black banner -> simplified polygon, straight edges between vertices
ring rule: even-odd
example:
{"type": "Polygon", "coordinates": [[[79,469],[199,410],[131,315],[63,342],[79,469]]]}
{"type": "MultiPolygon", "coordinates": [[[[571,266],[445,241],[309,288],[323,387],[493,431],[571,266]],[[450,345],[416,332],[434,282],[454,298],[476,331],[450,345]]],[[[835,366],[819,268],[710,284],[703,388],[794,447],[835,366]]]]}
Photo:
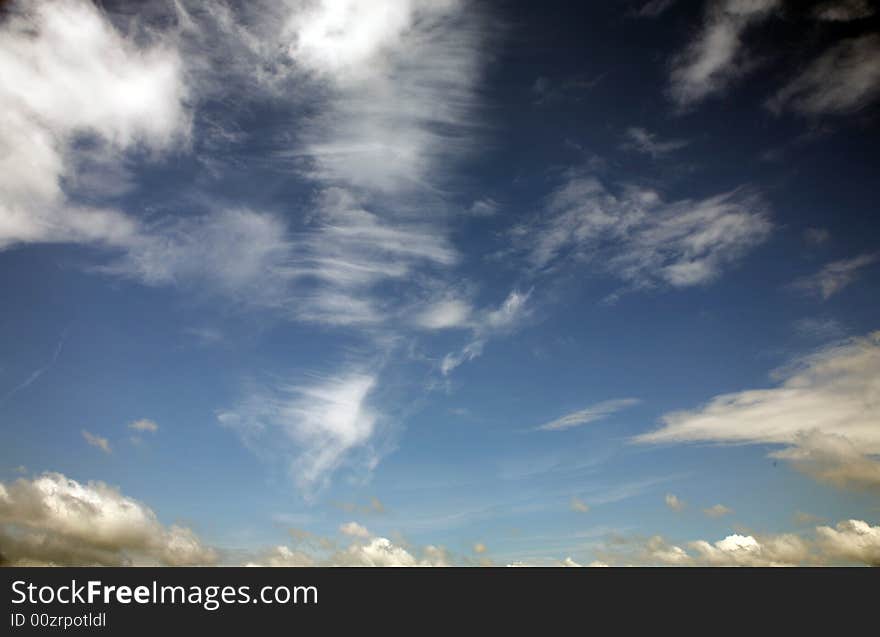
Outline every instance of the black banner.
{"type": "Polygon", "coordinates": [[[737,627],[764,631],[771,625],[789,630],[799,626],[839,628],[874,619],[880,592],[880,571],[873,569],[681,569],[416,568],[401,569],[306,568],[2,568],[3,635],[58,633],[133,635],[170,631],[174,634],[240,634],[258,629],[262,635],[274,627],[289,635],[306,629],[361,630],[369,634],[447,630],[458,632],[479,625],[498,630],[512,629],[545,632],[566,628],[597,629],[608,622],[610,627],[660,629],[737,627]]]}

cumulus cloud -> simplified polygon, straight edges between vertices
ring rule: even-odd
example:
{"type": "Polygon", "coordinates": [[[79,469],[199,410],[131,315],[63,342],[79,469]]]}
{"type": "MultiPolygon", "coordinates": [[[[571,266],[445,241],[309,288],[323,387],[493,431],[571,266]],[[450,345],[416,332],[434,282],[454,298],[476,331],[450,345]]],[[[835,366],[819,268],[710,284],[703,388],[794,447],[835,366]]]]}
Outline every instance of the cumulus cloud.
{"type": "Polygon", "coordinates": [[[192,530],[177,525],[165,526],[159,522],[154,512],[145,505],[100,482],[80,483],[57,473],[47,473],[32,480],[20,479],[11,483],[0,483],[0,561],[8,565],[198,565],[215,563],[217,556],[213,550],[205,546],[192,530]]]}
{"type": "Polygon", "coordinates": [[[860,255],[856,257],[828,263],[817,273],[797,279],[793,284],[795,288],[811,294],[815,294],[825,300],[839,292],[856,280],[863,269],[877,262],[880,258],[880,254],[874,253],[860,255]]]}
{"type": "Polygon", "coordinates": [[[717,566],[755,567],[844,564],[880,565],[880,526],[872,526],[866,521],[851,519],[839,522],[835,527],[817,526],[811,534],[794,534],[790,533],[746,535],[735,533],[716,541],[697,540],[678,545],[669,542],[660,535],[647,538],[619,537],[601,547],[597,552],[603,562],[614,565],[717,566]]]}
{"type": "Polygon", "coordinates": [[[838,523],[835,528],[824,526],[817,527],[816,531],[819,544],[824,553],[833,559],[880,567],[880,526],[872,526],[861,520],[847,520],[838,523]]]}
{"type": "Polygon", "coordinates": [[[119,33],[94,3],[70,0],[47,3],[12,3],[0,28],[0,73],[4,78],[0,93],[4,120],[0,128],[0,192],[0,249],[19,243],[78,242],[114,246],[125,245],[138,231],[138,222],[116,209],[79,204],[69,197],[77,182],[77,160],[90,148],[93,156],[118,162],[117,155],[142,148],[157,153],[171,148],[189,134],[189,119],[180,59],[175,49],[161,42],[139,45],[119,33]]]}
{"type": "Polygon", "coordinates": [[[757,196],[741,189],[700,200],[683,200],[667,203],[653,190],[632,186],[625,187],[617,194],[611,192],[593,175],[580,171],[570,171],[564,183],[549,196],[543,215],[514,229],[513,237],[525,250],[534,267],[544,269],[553,267],[563,260],[585,261],[597,264],[614,276],[638,287],[666,286],[685,287],[708,283],[720,276],[722,271],[768,237],[772,228],[765,207],[757,196]]]}
{"type": "Polygon", "coordinates": [[[112,449],[108,440],[108,439],[91,433],[85,430],[81,431],[83,437],[89,445],[96,447],[105,453],[112,453],[112,449]]]}
{"type": "Polygon", "coordinates": [[[765,20],[781,5],[781,0],[711,0],[708,4],[702,25],[693,41],[672,59],[669,90],[670,98],[682,108],[723,92],[731,83],[746,72],[749,65],[744,57],[742,37],[748,28],[765,20]]]}
{"type": "Polygon", "coordinates": [[[792,462],[794,466],[819,479],[836,485],[869,487],[878,485],[877,457],[880,453],[880,424],[877,406],[880,402],[880,388],[875,381],[880,375],[880,331],[819,350],[776,373],[779,385],[768,389],[756,389],[717,396],[701,407],[694,410],[669,413],[662,417],[663,427],[638,436],[634,440],[644,443],[665,443],[703,441],[786,445],[774,455],[792,462]]]}
{"type": "Polygon", "coordinates": [[[816,430],[800,434],[796,437],[794,446],[771,453],[772,457],[786,460],[797,470],[817,480],[840,488],[863,489],[880,491],[880,463],[875,454],[866,454],[845,436],[836,434],[826,434],[816,430]]]}
{"type": "Polygon", "coordinates": [[[552,431],[566,430],[606,418],[621,410],[639,403],[639,399],[631,398],[604,401],[577,411],[567,414],[559,418],[536,427],[536,430],[552,431]]]}
{"type": "Polygon", "coordinates": [[[324,378],[308,384],[290,383],[255,391],[234,408],[217,413],[219,422],[235,431],[248,446],[261,455],[282,454],[295,483],[307,498],[313,496],[355,452],[367,455],[366,465],[372,466],[377,458],[369,443],[376,432],[380,415],[369,403],[369,397],[378,380],[374,375],[352,371],[334,377],[324,378]]]}
{"type": "Polygon", "coordinates": [[[823,53],[787,84],[768,102],[769,108],[777,112],[787,109],[806,115],[837,114],[851,113],[863,108],[880,96],[880,66],[876,61],[880,55],[880,34],[875,33],[844,40],[823,53]]]}
{"type": "Polygon", "coordinates": [[[159,427],[155,422],[149,419],[139,419],[129,424],[128,427],[133,430],[139,432],[143,432],[154,433],[158,431],[159,427]]]}
{"type": "Polygon", "coordinates": [[[703,508],[703,513],[707,516],[711,518],[717,518],[734,513],[732,509],[719,503],[707,508],[703,508]]]}
{"type": "Polygon", "coordinates": [[[667,507],[673,511],[678,512],[683,511],[686,506],[686,503],[674,494],[667,493],[664,498],[664,501],[667,507]]]}
{"type": "Polygon", "coordinates": [[[351,520],[350,522],[340,525],[339,529],[341,533],[352,537],[369,538],[370,534],[367,528],[351,520]]]}
{"type": "Polygon", "coordinates": [[[674,151],[686,147],[690,142],[687,140],[675,139],[667,140],[659,140],[655,134],[651,133],[643,128],[635,127],[631,127],[626,130],[625,135],[625,140],[621,147],[625,150],[629,150],[650,156],[655,159],[674,151]]]}
{"type": "Polygon", "coordinates": [[[351,545],[343,551],[339,551],[330,557],[328,565],[341,566],[387,567],[442,566],[448,566],[448,555],[444,549],[430,545],[423,549],[421,557],[414,555],[405,548],[394,544],[389,539],[381,537],[375,537],[364,543],[356,543],[351,545]]]}

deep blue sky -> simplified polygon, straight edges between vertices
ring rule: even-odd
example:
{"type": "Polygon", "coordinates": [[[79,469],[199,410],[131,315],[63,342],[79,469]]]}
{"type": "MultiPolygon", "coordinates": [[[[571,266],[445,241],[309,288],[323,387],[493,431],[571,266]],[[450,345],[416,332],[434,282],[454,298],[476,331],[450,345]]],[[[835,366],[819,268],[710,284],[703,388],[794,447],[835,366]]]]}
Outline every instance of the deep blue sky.
{"type": "MultiPolygon", "coordinates": [[[[232,4],[71,2],[12,4],[0,27],[0,105],[12,115],[0,126],[0,145],[12,149],[0,163],[0,479],[17,494],[0,514],[8,533],[56,533],[63,543],[80,531],[22,513],[26,497],[48,498],[44,471],[62,474],[84,489],[131,499],[157,515],[159,528],[188,527],[223,560],[259,561],[303,531],[328,539],[310,559],[361,561],[382,537],[417,558],[443,546],[454,563],[675,562],[679,545],[691,563],[865,561],[838,549],[817,525],[845,537],[847,519],[878,525],[878,273],[877,165],[880,29],[869,3],[712,0],[706,2],[480,3],[400,1],[232,4]],[[784,533],[807,543],[782,556],[775,543],[784,533]]],[[[121,540],[119,555],[174,562],[121,540]]],[[[6,548],[10,558],[43,560],[37,549],[6,548]]]]}

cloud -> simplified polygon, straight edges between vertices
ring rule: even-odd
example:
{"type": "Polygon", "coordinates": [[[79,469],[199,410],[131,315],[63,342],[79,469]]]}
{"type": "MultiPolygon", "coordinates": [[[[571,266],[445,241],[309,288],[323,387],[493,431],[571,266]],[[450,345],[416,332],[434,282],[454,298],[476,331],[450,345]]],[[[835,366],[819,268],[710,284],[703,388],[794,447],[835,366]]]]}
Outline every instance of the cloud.
{"type": "Polygon", "coordinates": [[[818,542],[823,552],[833,559],[880,567],[880,526],[871,526],[866,522],[858,520],[847,520],[838,523],[835,528],[824,526],[817,527],[818,542]]]}
{"type": "Polygon", "coordinates": [[[827,264],[817,273],[797,279],[793,284],[794,288],[819,296],[824,300],[826,300],[846,287],[856,280],[861,270],[877,262],[880,258],[880,254],[874,253],[870,254],[863,254],[853,258],[836,261],[827,264]]]}
{"type": "Polygon", "coordinates": [[[815,527],[813,537],[789,533],[748,535],[732,534],[714,542],[703,540],[690,541],[684,546],[673,545],[659,535],[647,538],[616,538],[597,551],[603,561],[610,564],[704,566],[733,566],[750,567],[849,564],[880,565],[880,526],[872,526],[865,521],[851,519],[839,522],[835,528],[824,526],[815,527]]]}
{"type": "Polygon", "coordinates": [[[320,112],[299,132],[304,154],[312,162],[311,174],[324,182],[377,192],[392,193],[421,188],[443,174],[445,162],[469,150],[472,140],[477,83],[481,66],[480,53],[481,19],[469,12],[465,3],[454,0],[379,0],[367,3],[350,0],[321,0],[292,13],[286,25],[290,57],[300,70],[326,90],[320,112]]]}
{"type": "Polygon", "coordinates": [[[844,327],[834,319],[826,318],[817,318],[808,317],[797,320],[794,324],[794,328],[796,333],[801,336],[814,339],[832,340],[840,338],[845,335],[846,331],[844,327]]]}
{"type": "Polygon", "coordinates": [[[463,363],[473,360],[481,355],[488,339],[511,331],[517,328],[528,315],[528,308],[527,303],[532,291],[524,292],[513,289],[497,309],[484,311],[478,316],[473,318],[470,325],[472,332],[471,339],[461,350],[446,354],[440,362],[440,371],[443,376],[447,376],[463,363]]]}
{"type": "Polygon", "coordinates": [[[830,232],[824,228],[811,227],[804,230],[803,235],[805,242],[810,245],[817,246],[827,243],[831,236],[830,232]]]}
{"type": "Polygon", "coordinates": [[[163,526],[151,509],[101,482],[80,483],[57,473],[47,473],[32,480],[20,479],[11,483],[0,483],[0,561],[7,565],[107,565],[198,565],[215,563],[217,556],[213,550],[204,546],[192,530],[177,525],[163,526]]]}
{"type": "Polygon", "coordinates": [[[667,493],[664,498],[664,501],[667,507],[673,511],[678,512],[683,511],[686,506],[686,503],[680,499],[676,495],[667,493]]]}
{"type": "Polygon", "coordinates": [[[686,147],[690,142],[687,140],[674,140],[661,141],[657,139],[656,135],[649,132],[643,128],[631,127],[626,130],[625,134],[626,140],[621,146],[624,150],[629,150],[650,156],[656,159],[673,151],[686,147]]]}
{"type": "Polygon", "coordinates": [[[128,427],[134,431],[154,433],[158,431],[159,427],[155,422],[149,419],[139,419],[129,424],[128,427]]]}
{"type": "Polygon", "coordinates": [[[420,327],[433,330],[440,329],[467,327],[469,318],[472,310],[468,304],[460,300],[452,299],[435,303],[426,308],[416,318],[416,324],[420,327]]]}
{"type": "Polygon", "coordinates": [[[498,211],[500,206],[498,202],[488,196],[474,201],[469,210],[470,214],[480,217],[486,217],[495,215],[498,211]]]}
{"type": "Polygon", "coordinates": [[[621,410],[639,403],[639,399],[631,398],[604,401],[577,411],[567,414],[559,418],[536,427],[536,430],[551,431],[566,430],[606,418],[621,410]]]}
{"type": "Polygon", "coordinates": [[[254,391],[235,408],[217,413],[219,422],[237,433],[245,444],[261,455],[280,455],[288,464],[294,482],[308,499],[329,482],[330,477],[357,452],[367,455],[366,465],[371,467],[376,461],[376,455],[370,444],[382,416],[369,404],[369,397],[376,385],[376,376],[351,370],[335,377],[324,378],[308,384],[287,383],[254,391]]]}
{"type": "Polygon", "coordinates": [[[447,556],[444,550],[430,545],[424,548],[421,559],[415,556],[404,548],[393,544],[388,538],[375,537],[365,544],[356,543],[350,546],[344,551],[337,552],[330,559],[331,565],[342,566],[389,567],[438,566],[447,566],[447,556]]]}
{"type": "Polygon", "coordinates": [[[821,20],[835,22],[846,22],[871,17],[876,12],[867,0],[831,0],[821,4],[814,9],[813,14],[816,19],[821,20]]]}
{"type": "Polygon", "coordinates": [[[842,488],[880,491],[880,460],[875,458],[876,454],[867,454],[861,450],[846,437],[838,434],[826,434],[815,430],[797,435],[794,446],[772,453],[772,457],[787,460],[794,468],[818,481],[842,488]]]}
{"type": "Polygon", "coordinates": [[[663,426],[654,431],[639,435],[634,440],[643,443],[678,443],[699,441],[785,445],[786,449],[773,453],[777,457],[791,461],[795,467],[821,480],[840,486],[876,487],[879,483],[876,455],[880,455],[880,423],[876,406],[880,403],[880,388],[875,381],[880,375],[880,331],[819,350],[776,373],[779,385],[771,388],[748,390],[714,397],[705,405],[694,410],[669,413],[662,417],[663,426]]]}
{"type": "Polygon", "coordinates": [[[594,176],[582,171],[570,171],[562,184],[548,197],[543,215],[513,229],[513,238],[527,253],[528,258],[535,268],[548,269],[565,260],[595,263],[610,274],[637,287],[673,286],[684,287],[705,284],[719,277],[724,269],[767,238],[772,228],[763,204],[757,196],[741,189],[698,200],[682,200],[666,204],[655,191],[631,185],[623,187],[618,194],[612,193],[594,176]]]}
{"type": "Polygon", "coordinates": [[[844,40],[823,53],[787,84],[768,102],[768,107],[777,113],[787,109],[805,115],[844,115],[860,110],[880,96],[880,66],[876,62],[880,54],[880,34],[875,33],[844,40]]]}
{"type": "Polygon", "coordinates": [[[572,511],[580,513],[584,513],[589,512],[590,508],[588,504],[576,497],[572,497],[570,501],[569,507],[572,511]]]}
{"type": "Polygon", "coordinates": [[[619,539],[616,546],[607,546],[597,551],[603,562],[613,564],[680,566],[736,566],[747,567],[792,566],[815,560],[810,544],[797,535],[787,534],[758,536],[733,534],[717,541],[695,540],[684,547],[670,543],[660,536],[653,536],[647,539],[619,539]]]}
{"type": "Polygon", "coordinates": [[[340,532],[348,536],[354,537],[367,538],[371,536],[367,528],[353,521],[342,524],[339,528],[340,532]]]}
{"type": "Polygon", "coordinates": [[[725,516],[733,513],[733,510],[721,504],[716,504],[712,506],[704,509],[703,508],[703,513],[707,516],[711,518],[717,518],[725,516]]]}
{"type": "Polygon", "coordinates": [[[103,452],[108,454],[113,453],[108,439],[93,434],[85,430],[81,431],[83,437],[89,445],[99,448],[103,452]]]}
{"type": "Polygon", "coordinates": [[[780,0],[709,0],[702,25],[694,40],[672,60],[669,88],[669,96],[679,107],[686,107],[723,92],[732,82],[746,72],[748,65],[744,59],[742,37],[748,28],[765,20],[781,5],[780,0]]]}
{"type": "Polygon", "coordinates": [[[53,368],[62,352],[67,336],[66,329],[60,337],[51,357],[44,365],[36,369],[27,376],[24,380],[0,397],[0,404],[11,398],[18,393],[26,389],[40,378],[44,374],[53,368]]]}
{"type": "Polygon", "coordinates": [[[119,154],[144,149],[156,155],[186,140],[190,119],[185,103],[187,95],[176,50],[160,41],[140,45],[120,34],[93,3],[62,0],[57,2],[12,4],[0,29],[0,73],[5,78],[0,91],[0,108],[5,114],[0,130],[0,145],[6,149],[0,162],[0,250],[19,243],[72,242],[119,246],[138,233],[138,222],[116,209],[75,203],[75,192],[79,174],[77,160],[89,153],[100,161],[117,162],[119,154]]]}
{"type": "Polygon", "coordinates": [[[645,3],[637,10],[633,12],[633,15],[640,18],[654,18],[658,17],[668,10],[677,0],[650,0],[645,3]]]}

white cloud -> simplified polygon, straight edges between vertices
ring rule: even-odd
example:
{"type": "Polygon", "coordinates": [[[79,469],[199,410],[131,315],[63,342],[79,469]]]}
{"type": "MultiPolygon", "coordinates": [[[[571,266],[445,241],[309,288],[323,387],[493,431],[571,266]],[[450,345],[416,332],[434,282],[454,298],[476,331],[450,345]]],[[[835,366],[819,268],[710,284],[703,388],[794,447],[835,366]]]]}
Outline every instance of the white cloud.
{"type": "Polygon", "coordinates": [[[513,289],[497,309],[485,311],[471,321],[472,336],[470,341],[459,351],[447,353],[440,363],[440,371],[443,376],[447,376],[463,363],[470,361],[482,355],[487,340],[492,337],[509,332],[517,328],[529,313],[527,303],[532,291],[523,292],[513,289]]]}
{"type": "Polygon", "coordinates": [[[214,551],[204,546],[191,529],[174,525],[167,527],[160,523],[153,511],[140,502],[121,495],[118,491],[100,482],[80,483],[57,473],[48,473],[32,480],[20,479],[12,483],[0,484],[0,558],[6,564],[91,565],[167,565],[212,564],[217,559],[214,551]]]}
{"type": "Polygon", "coordinates": [[[496,214],[500,206],[498,202],[491,198],[486,197],[474,201],[469,210],[472,215],[482,217],[492,216],[496,214]]]}
{"type": "Polygon", "coordinates": [[[788,534],[758,538],[735,534],[711,544],[703,540],[692,542],[690,546],[696,554],[693,559],[700,563],[713,566],[776,566],[795,565],[807,560],[809,549],[807,543],[796,535],[788,534]]]}
{"type": "Polygon", "coordinates": [[[664,501],[667,507],[673,511],[678,512],[683,511],[687,504],[674,494],[667,493],[664,498],[664,501]]]}
{"type": "Polygon", "coordinates": [[[709,0],[703,23],[695,39],[672,60],[669,93],[674,102],[683,107],[703,100],[710,96],[721,93],[732,82],[748,70],[742,49],[742,37],[747,28],[768,18],[781,4],[780,0],[709,0]]]}
{"type": "Polygon", "coordinates": [[[873,33],[842,41],[823,53],[787,84],[768,102],[769,108],[777,112],[787,109],[806,115],[843,114],[855,112],[875,100],[880,94],[880,66],[876,61],[880,55],[880,34],[873,33]]]}
{"type": "Polygon", "coordinates": [[[438,329],[457,328],[467,327],[469,318],[472,310],[468,304],[458,299],[451,299],[437,302],[424,309],[416,318],[416,324],[422,328],[434,330],[438,329]]]}
{"type": "Polygon", "coordinates": [[[305,155],[313,161],[313,174],[324,182],[388,193],[423,187],[442,172],[441,162],[469,149],[467,130],[473,130],[472,108],[476,105],[475,91],[480,67],[479,44],[480,20],[467,12],[465,3],[454,0],[381,0],[365,3],[354,0],[321,0],[293,13],[285,28],[290,41],[289,54],[298,67],[325,88],[326,96],[321,111],[301,133],[305,155]]]}
{"type": "Polygon", "coordinates": [[[664,443],[702,441],[784,445],[788,448],[775,454],[792,462],[794,466],[819,479],[841,486],[874,487],[880,485],[880,473],[876,456],[880,454],[880,422],[876,405],[880,403],[880,388],[876,381],[880,374],[880,331],[861,338],[856,338],[818,351],[777,373],[780,383],[774,388],[749,390],[717,396],[699,409],[669,413],[662,417],[663,427],[634,439],[643,443],[664,443]]]}
{"type": "Polygon", "coordinates": [[[662,141],[657,139],[656,135],[642,128],[636,127],[631,127],[626,130],[625,134],[626,140],[621,147],[626,150],[631,150],[639,153],[648,155],[655,159],[674,151],[686,147],[690,142],[687,140],[675,139],[662,141]]]}
{"type": "Polygon", "coordinates": [[[544,214],[532,221],[514,229],[514,238],[527,252],[529,259],[536,268],[550,268],[565,259],[595,263],[614,276],[638,287],[663,285],[685,287],[707,283],[719,277],[724,269],[767,238],[772,228],[761,200],[742,189],[695,201],[687,200],[665,203],[656,191],[632,186],[624,187],[619,194],[611,193],[596,177],[581,171],[570,171],[562,185],[549,196],[544,214]]]}
{"type": "Polygon", "coordinates": [[[831,558],[848,562],[852,562],[874,566],[880,566],[880,526],[871,526],[866,522],[858,520],[847,520],[838,523],[835,528],[824,526],[817,527],[816,531],[820,547],[831,558]]]}
{"type": "Polygon", "coordinates": [[[393,544],[388,538],[375,537],[365,544],[354,543],[346,549],[333,555],[330,559],[331,565],[344,566],[389,567],[438,566],[448,566],[446,552],[434,546],[426,546],[423,557],[419,559],[404,548],[393,544]]]}
{"type": "Polygon", "coordinates": [[[734,513],[732,509],[719,503],[707,508],[703,509],[703,513],[707,516],[711,518],[717,518],[734,513]]]}
{"type": "Polygon", "coordinates": [[[71,0],[13,6],[0,28],[0,74],[5,79],[0,87],[0,106],[5,116],[0,128],[0,195],[0,249],[19,243],[52,242],[80,242],[119,246],[138,232],[138,222],[117,210],[78,204],[69,200],[67,187],[77,185],[77,159],[84,156],[79,147],[91,148],[91,155],[115,157],[124,151],[144,148],[156,153],[170,148],[189,134],[189,116],[184,105],[186,94],[177,51],[160,42],[142,46],[122,36],[93,3],[71,0]]]}
{"type": "Polygon", "coordinates": [[[245,443],[260,454],[281,454],[289,463],[289,470],[296,484],[307,498],[328,483],[329,478],[356,452],[367,453],[367,465],[375,464],[375,455],[369,444],[375,433],[381,415],[368,404],[369,395],[376,385],[376,376],[351,370],[333,378],[321,379],[310,384],[288,384],[256,391],[234,408],[218,414],[219,423],[236,431],[245,443]]]}
{"type": "Polygon", "coordinates": [[[145,432],[154,433],[158,431],[159,427],[155,422],[149,419],[139,419],[129,424],[128,427],[133,430],[140,432],[145,432]]]}
{"type": "Polygon", "coordinates": [[[633,538],[620,538],[598,550],[604,562],[612,564],[706,566],[739,566],[746,567],[848,564],[880,565],[880,526],[872,526],[865,521],[851,519],[839,522],[836,527],[820,526],[815,528],[813,537],[790,533],[755,535],[731,534],[717,541],[698,540],[686,543],[686,548],[669,543],[659,535],[645,539],[633,538]]]}
{"type": "Polygon", "coordinates": [[[875,454],[866,454],[845,436],[812,431],[797,435],[794,446],[772,453],[772,457],[787,460],[796,469],[818,481],[834,485],[839,488],[866,489],[880,491],[880,463],[875,454]]]}
{"type": "Polygon", "coordinates": [[[351,520],[350,522],[342,524],[339,528],[340,532],[348,536],[354,537],[365,538],[371,537],[367,528],[351,520]]]}
{"type": "Polygon", "coordinates": [[[91,433],[85,430],[81,431],[83,437],[89,445],[96,447],[105,453],[113,453],[108,439],[91,433]]]}
{"type": "Polygon", "coordinates": [[[880,254],[875,253],[871,254],[863,254],[850,259],[845,259],[829,263],[818,272],[812,275],[799,278],[793,284],[794,288],[819,296],[824,300],[826,300],[846,287],[856,280],[862,270],[880,260],[880,254]]]}
{"type": "Polygon", "coordinates": [[[550,431],[556,431],[565,430],[603,419],[621,410],[639,403],[639,399],[631,398],[604,401],[577,411],[567,414],[559,418],[536,427],[537,430],[550,431]]]}

